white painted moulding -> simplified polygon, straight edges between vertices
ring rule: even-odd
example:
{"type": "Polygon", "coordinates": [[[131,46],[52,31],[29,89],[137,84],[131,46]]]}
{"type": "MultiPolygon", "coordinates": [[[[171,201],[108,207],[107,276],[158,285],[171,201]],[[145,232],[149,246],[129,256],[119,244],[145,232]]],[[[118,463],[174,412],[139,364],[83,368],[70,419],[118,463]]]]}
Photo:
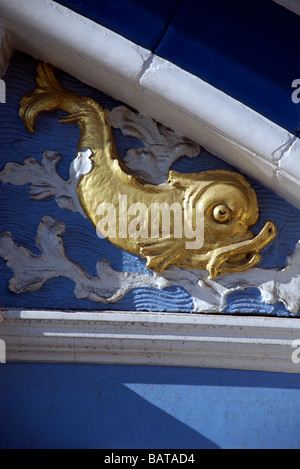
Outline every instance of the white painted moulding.
{"type": "Polygon", "coordinates": [[[112,96],[122,100],[134,101],[135,85],[139,79],[139,75],[151,53],[147,50],[138,46],[119,35],[89,20],[54,2],[46,0],[30,0],[30,2],[22,0],[0,0],[0,24],[10,32],[15,49],[23,51],[40,60],[51,63],[90,85],[95,87],[112,96]]]}
{"type": "Polygon", "coordinates": [[[6,342],[7,361],[84,363],[107,364],[123,364],[202,367],[239,369],[296,373],[300,373],[300,364],[293,363],[292,355],[295,350],[292,342],[300,339],[300,321],[286,318],[277,318],[239,317],[212,315],[196,315],[172,313],[100,312],[66,312],[11,310],[3,310],[0,316],[0,338],[6,342]]]}
{"type": "Polygon", "coordinates": [[[150,52],[107,29],[50,0],[32,0],[28,2],[21,0],[0,0],[0,25],[9,32],[10,42],[15,48],[23,51],[41,60],[47,61],[69,73],[84,82],[127,104],[173,129],[180,134],[190,138],[221,158],[243,171],[278,193],[300,209],[299,177],[295,176],[294,165],[282,168],[280,163],[298,138],[287,131],[231,97],[167,61],[152,55],[150,52]]]}
{"type": "Polygon", "coordinates": [[[299,181],[300,179],[300,141],[298,138],[292,145],[282,158],[279,163],[279,168],[288,173],[293,175],[293,177],[299,181]]]}

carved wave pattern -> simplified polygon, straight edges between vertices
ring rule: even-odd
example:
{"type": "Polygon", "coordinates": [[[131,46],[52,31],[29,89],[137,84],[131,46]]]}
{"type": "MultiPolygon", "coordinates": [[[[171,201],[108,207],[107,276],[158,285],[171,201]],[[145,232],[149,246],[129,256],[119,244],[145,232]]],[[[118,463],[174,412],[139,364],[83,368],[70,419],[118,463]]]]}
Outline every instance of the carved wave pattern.
{"type": "MultiPolygon", "coordinates": [[[[99,259],[109,259],[112,268],[118,271],[135,272],[153,276],[146,268],[144,260],[118,249],[106,240],[99,240],[92,225],[79,214],[58,208],[53,197],[41,201],[29,200],[29,186],[14,186],[0,183],[1,188],[0,195],[1,211],[0,232],[10,231],[16,244],[27,247],[34,254],[40,254],[35,243],[38,226],[43,216],[48,215],[66,223],[66,231],[62,236],[67,256],[82,266],[89,275],[96,275],[96,264],[99,259]]],[[[37,62],[26,54],[16,52],[6,75],[8,103],[0,108],[0,127],[1,137],[0,146],[1,160],[0,171],[8,161],[22,163],[31,156],[40,162],[44,150],[56,151],[62,154],[62,158],[57,167],[59,173],[66,181],[69,176],[69,166],[75,155],[79,134],[77,126],[73,125],[64,126],[58,123],[58,118],[64,113],[58,112],[48,113],[46,119],[41,115],[37,120],[36,126],[37,132],[30,136],[25,130],[18,116],[19,102],[23,96],[34,89],[37,62]]],[[[193,312],[193,298],[182,286],[172,286],[164,290],[148,287],[136,288],[132,290],[116,303],[110,304],[96,303],[88,299],[79,299],[74,296],[74,282],[65,278],[50,279],[39,291],[17,295],[8,291],[8,283],[12,275],[12,270],[6,265],[4,260],[0,258],[0,287],[2,307],[65,309],[119,310],[193,312]]],[[[292,253],[299,238],[300,228],[300,212],[271,191],[263,187],[255,181],[249,179],[257,192],[261,213],[261,217],[254,231],[259,231],[266,219],[270,219],[276,223],[279,229],[278,240],[266,249],[260,266],[264,268],[283,268],[286,264],[288,255],[292,253]]],[[[262,302],[259,290],[253,288],[228,295],[225,313],[250,313],[282,315],[288,314],[283,305],[267,305],[262,302]]],[[[201,171],[211,169],[232,169],[230,166],[207,152],[203,151],[198,157],[192,159],[183,157],[174,164],[172,168],[184,172],[201,171]]],[[[110,110],[121,104],[106,95],[83,84],[63,72],[58,72],[58,78],[67,88],[77,93],[88,95],[110,110]]],[[[116,145],[121,158],[125,157],[127,150],[143,146],[142,142],[132,137],[124,137],[119,130],[114,130],[116,145]]]]}
{"type": "Polygon", "coordinates": [[[271,315],[275,315],[283,317],[294,317],[293,313],[289,313],[281,302],[277,302],[273,305],[267,304],[262,302],[260,291],[255,288],[248,288],[242,291],[237,291],[232,293],[228,295],[227,300],[227,305],[225,309],[224,308],[224,313],[239,314],[241,313],[246,314],[256,314],[271,315]]]}

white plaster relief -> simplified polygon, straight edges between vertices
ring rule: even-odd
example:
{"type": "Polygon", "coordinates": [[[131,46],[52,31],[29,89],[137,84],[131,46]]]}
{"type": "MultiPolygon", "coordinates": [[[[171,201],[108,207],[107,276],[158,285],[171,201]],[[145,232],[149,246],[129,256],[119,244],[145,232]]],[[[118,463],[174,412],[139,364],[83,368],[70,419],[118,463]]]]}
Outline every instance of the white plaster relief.
{"type": "Polygon", "coordinates": [[[82,150],[78,152],[74,160],[71,164],[70,169],[70,178],[68,184],[74,186],[75,191],[76,195],[75,197],[77,198],[76,186],[82,176],[86,175],[90,173],[93,167],[91,159],[90,159],[93,153],[89,148],[82,150]]]}
{"type": "Polygon", "coordinates": [[[70,177],[67,182],[57,173],[56,167],[61,159],[61,155],[57,152],[49,151],[44,152],[41,162],[41,164],[33,158],[27,158],[23,164],[15,163],[14,162],[8,163],[0,173],[0,181],[18,186],[20,185],[31,184],[30,189],[30,197],[34,200],[42,200],[53,195],[57,203],[60,208],[78,212],[86,218],[78,200],[76,188],[78,183],[78,178],[91,169],[87,162],[83,159],[85,154],[87,160],[92,152],[88,150],[80,152],[70,167],[70,177]]]}
{"type": "Polygon", "coordinates": [[[277,302],[282,302],[288,311],[296,315],[300,308],[300,241],[299,241],[293,254],[288,259],[288,266],[282,270],[270,269],[256,268],[238,275],[234,274],[227,274],[220,277],[215,280],[211,280],[205,271],[188,271],[171,267],[166,272],[164,276],[175,285],[179,284],[185,287],[188,292],[193,296],[194,302],[195,312],[222,312],[226,305],[226,299],[229,294],[238,290],[243,290],[249,287],[255,287],[261,292],[263,302],[270,304],[274,304],[277,302]]]}
{"type": "Polygon", "coordinates": [[[17,294],[39,290],[45,282],[53,278],[64,277],[71,279],[75,285],[74,295],[80,299],[89,299],[96,302],[112,303],[123,297],[128,291],[139,286],[155,286],[160,285],[161,289],[166,287],[169,283],[163,279],[155,279],[149,276],[132,273],[114,271],[107,260],[100,260],[97,264],[97,277],[89,276],[80,265],[68,258],[65,253],[63,241],[61,237],[65,230],[65,223],[54,219],[47,215],[41,220],[38,230],[36,244],[40,251],[40,255],[33,254],[29,249],[15,245],[10,232],[0,233],[0,256],[7,261],[7,265],[13,269],[14,275],[9,283],[9,287],[12,292],[17,294]]]}
{"type": "Polygon", "coordinates": [[[197,144],[184,137],[182,137],[166,127],[144,116],[140,113],[136,114],[124,106],[120,106],[108,113],[108,122],[115,128],[121,129],[123,135],[137,137],[143,141],[144,147],[137,149],[132,149],[127,152],[124,162],[132,171],[132,173],[144,178],[147,182],[158,185],[167,181],[168,173],[172,163],[182,156],[195,157],[200,153],[201,147],[197,144]]]}

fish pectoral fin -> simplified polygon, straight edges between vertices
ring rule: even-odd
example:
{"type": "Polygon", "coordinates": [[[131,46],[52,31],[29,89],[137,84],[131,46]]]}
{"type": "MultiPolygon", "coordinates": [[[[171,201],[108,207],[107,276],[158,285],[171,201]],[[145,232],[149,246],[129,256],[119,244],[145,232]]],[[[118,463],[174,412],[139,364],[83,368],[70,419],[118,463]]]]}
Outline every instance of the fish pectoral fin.
{"type": "Polygon", "coordinates": [[[163,238],[161,239],[152,239],[146,242],[141,243],[137,244],[140,249],[140,254],[147,259],[147,268],[157,273],[162,272],[176,259],[180,257],[182,253],[182,241],[172,238],[163,238]]]}

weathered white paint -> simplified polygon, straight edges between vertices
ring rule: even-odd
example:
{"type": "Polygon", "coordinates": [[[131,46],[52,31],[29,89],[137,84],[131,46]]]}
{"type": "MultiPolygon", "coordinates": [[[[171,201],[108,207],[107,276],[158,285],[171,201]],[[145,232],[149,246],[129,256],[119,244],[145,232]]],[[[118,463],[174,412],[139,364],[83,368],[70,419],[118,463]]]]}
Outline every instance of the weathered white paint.
{"type": "Polygon", "coordinates": [[[263,318],[220,316],[210,316],[167,313],[163,314],[123,312],[84,312],[76,313],[6,310],[1,312],[2,320],[0,337],[5,341],[7,350],[7,361],[63,362],[70,363],[115,363],[149,365],[189,366],[257,370],[300,373],[300,366],[292,361],[294,339],[300,338],[300,321],[281,318],[263,318]]]}
{"type": "MultiPolygon", "coordinates": [[[[80,180],[82,176],[86,175],[90,173],[93,167],[91,159],[92,154],[93,154],[91,150],[88,148],[86,148],[79,151],[70,166],[70,180],[75,182],[80,180]]],[[[75,188],[76,197],[77,199],[76,186],[75,188]]]]}
{"type": "Polygon", "coordinates": [[[299,179],[295,174],[295,166],[281,165],[297,138],[279,126],[215,88],[167,61],[154,56],[149,52],[107,29],[49,0],[33,0],[29,3],[22,0],[0,0],[0,25],[9,31],[10,42],[16,48],[24,51],[39,59],[47,61],[73,75],[84,82],[130,105],[138,110],[202,145],[208,150],[227,161],[277,192],[300,209],[299,179]]]}

